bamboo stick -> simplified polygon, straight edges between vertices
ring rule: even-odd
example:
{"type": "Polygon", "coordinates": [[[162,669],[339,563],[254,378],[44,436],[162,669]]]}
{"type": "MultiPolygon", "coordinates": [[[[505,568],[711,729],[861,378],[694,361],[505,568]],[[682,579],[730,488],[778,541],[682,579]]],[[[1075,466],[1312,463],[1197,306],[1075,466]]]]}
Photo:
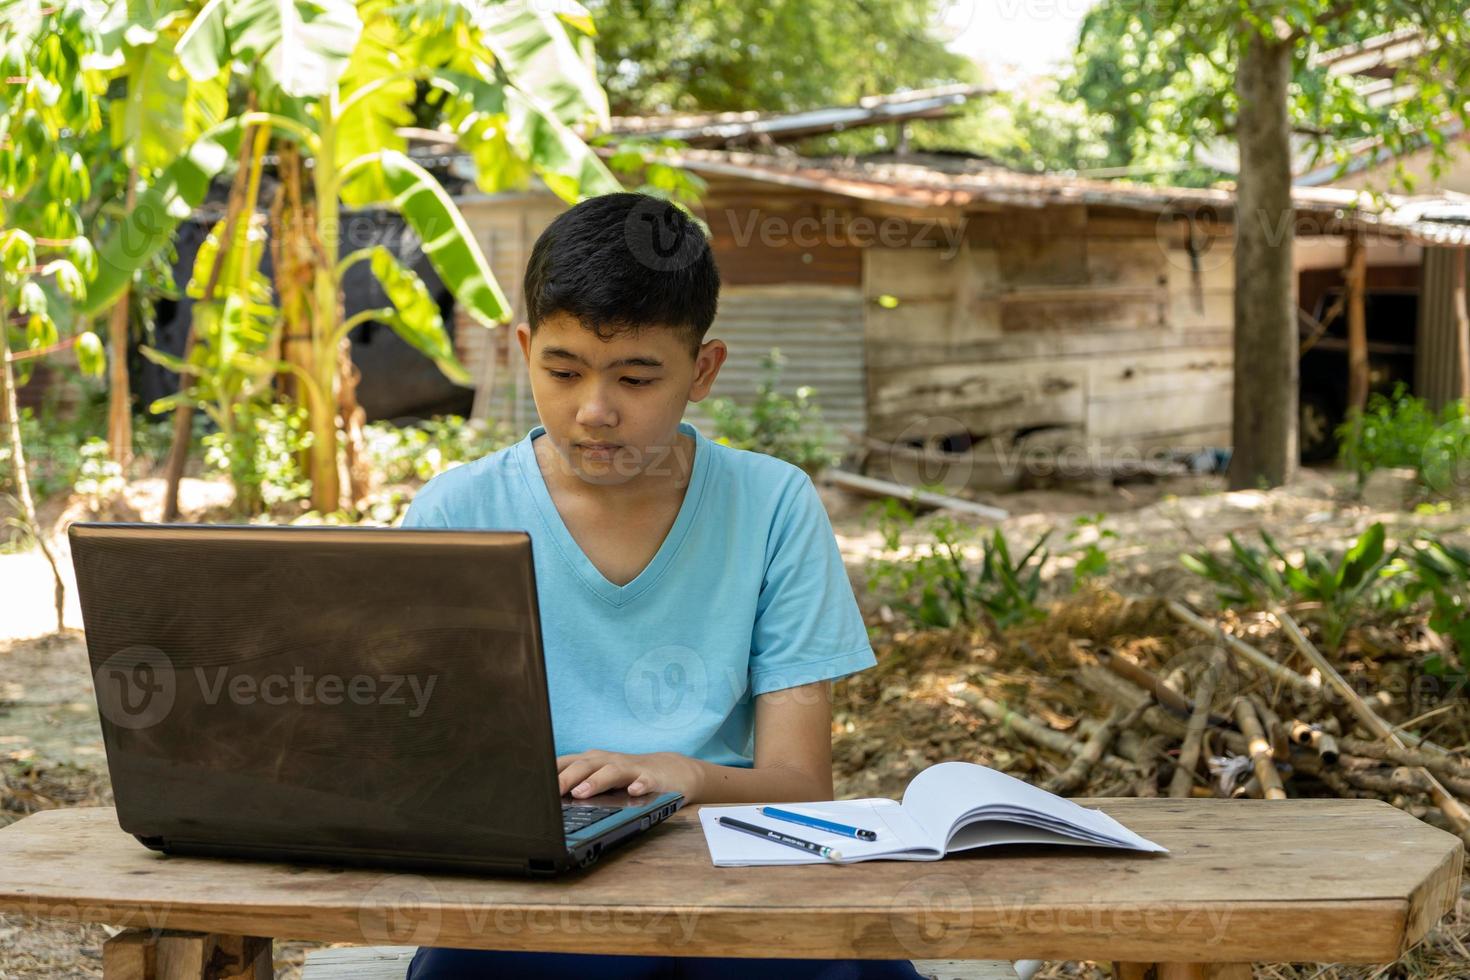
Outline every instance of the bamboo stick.
{"type": "Polygon", "coordinates": [[[1104,722],[1097,728],[1063,771],[1045,782],[1043,786],[1047,791],[1060,795],[1066,795],[1083,784],[1094,766],[1100,761],[1118,731],[1131,727],[1143,710],[1143,705],[1129,711],[1116,707],[1104,722]]]}
{"type": "Polygon", "coordinates": [[[1295,720],[1289,725],[1291,742],[1313,748],[1324,763],[1331,765],[1336,763],[1340,754],[1337,740],[1330,734],[1324,731],[1320,727],[1309,725],[1299,720],[1295,720]]]}
{"type": "Polygon", "coordinates": [[[1182,604],[1170,599],[1165,605],[1172,616],[1200,632],[1217,640],[1247,664],[1257,669],[1279,683],[1299,693],[1314,697],[1320,694],[1321,687],[1319,683],[1284,666],[1255,648],[1225,632],[1222,628],[1199,617],[1182,604]]]}
{"type": "Polygon", "coordinates": [[[1365,740],[1344,736],[1337,740],[1342,751],[1352,755],[1377,759],[1402,765],[1425,767],[1437,776],[1470,780],[1470,766],[1448,757],[1405,746],[1396,746],[1384,741],[1365,740]]]}
{"type": "Polygon", "coordinates": [[[1167,795],[1172,798],[1189,798],[1198,764],[1203,735],[1209,721],[1211,701],[1224,666],[1222,657],[1217,654],[1211,658],[1211,662],[1194,693],[1193,711],[1186,729],[1185,737],[1167,795]]]}
{"type": "MultiPolygon", "coordinates": [[[[1110,649],[1102,648],[1094,652],[1095,658],[1107,669],[1149,692],[1161,706],[1182,718],[1188,719],[1193,711],[1192,702],[1177,690],[1166,683],[1149,670],[1118,655],[1110,649]]],[[[1212,714],[1208,720],[1212,725],[1228,724],[1228,719],[1212,714]]]]}
{"type": "Polygon", "coordinates": [[[1281,720],[1260,695],[1251,692],[1248,696],[1271,744],[1273,757],[1277,761],[1289,761],[1290,755],[1289,751],[1290,741],[1281,720]]]}
{"type": "MultiPolygon", "coordinates": [[[[1273,614],[1303,655],[1315,666],[1326,682],[1345,699],[1353,712],[1369,731],[1398,748],[1405,747],[1395,730],[1375,713],[1357,694],[1340,674],[1305,636],[1296,622],[1284,609],[1276,609],[1273,614]]],[[[1439,781],[1426,767],[1413,767],[1413,771],[1422,774],[1434,803],[1456,827],[1456,832],[1463,836],[1470,835],[1470,813],[1439,781]]]]}
{"type": "MultiPolygon", "coordinates": [[[[1021,713],[1002,705],[990,698],[964,688],[951,688],[949,696],[980,712],[993,721],[1014,731],[1025,740],[1070,759],[1083,751],[1083,744],[1069,735],[1055,730],[1021,713]]],[[[1099,761],[1100,765],[1110,770],[1131,772],[1134,768],[1115,756],[1105,754],[1099,761]]]]}
{"type": "Polygon", "coordinates": [[[1237,724],[1248,743],[1248,751],[1265,799],[1285,799],[1286,795],[1276,768],[1270,744],[1267,740],[1253,706],[1247,698],[1237,698],[1234,707],[1237,724]]]}

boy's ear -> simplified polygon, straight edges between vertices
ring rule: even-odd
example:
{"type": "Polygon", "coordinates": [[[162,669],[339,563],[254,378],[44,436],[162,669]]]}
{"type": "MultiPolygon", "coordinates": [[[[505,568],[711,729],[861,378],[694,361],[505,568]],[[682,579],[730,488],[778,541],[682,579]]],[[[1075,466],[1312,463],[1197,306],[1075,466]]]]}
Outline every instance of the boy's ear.
{"type": "Polygon", "coordinates": [[[707,397],[723,364],[728,356],[728,349],[723,341],[717,339],[704,342],[696,358],[695,375],[690,389],[688,401],[697,402],[707,397]]]}
{"type": "Polygon", "coordinates": [[[531,337],[529,325],[526,321],[519,322],[515,329],[516,338],[521,348],[527,363],[529,364],[530,358],[530,349],[531,337]]]}

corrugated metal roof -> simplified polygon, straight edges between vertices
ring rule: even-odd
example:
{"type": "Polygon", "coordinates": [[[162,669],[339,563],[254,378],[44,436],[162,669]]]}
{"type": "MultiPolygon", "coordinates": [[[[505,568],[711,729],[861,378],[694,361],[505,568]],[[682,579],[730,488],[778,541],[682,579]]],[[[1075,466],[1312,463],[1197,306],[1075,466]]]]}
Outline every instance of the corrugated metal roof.
{"type": "Polygon", "coordinates": [[[971,98],[988,92],[983,86],[957,84],[863,98],[856,105],[836,106],[781,113],[757,111],[613,117],[609,130],[612,135],[678,139],[694,146],[710,146],[754,138],[788,139],[910,119],[947,117],[971,98]]]}
{"type": "MultiPolygon", "coordinates": [[[[998,169],[959,173],[895,162],[865,163],[848,158],[808,158],[713,150],[689,149],[672,154],[665,161],[704,174],[741,178],[877,202],[926,209],[974,210],[997,206],[1032,208],[1077,204],[1118,207],[1155,214],[1194,213],[1204,208],[1232,214],[1235,201],[1234,191],[1220,188],[1182,188],[1087,179],[1055,174],[1028,174],[998,169]]],[[[1378,198],[1357,190],[1323,187],[1298,187],[1292,196],[1298,215],[1315,217],[1319,234],[1340,234],[1354,229],[1423,244],[1470,244],[1470,228],[1443,220],[1416,206],[1427,202],[1455,201],[1455,194],[1425,199],[1396,197],[1378,198]]]]}

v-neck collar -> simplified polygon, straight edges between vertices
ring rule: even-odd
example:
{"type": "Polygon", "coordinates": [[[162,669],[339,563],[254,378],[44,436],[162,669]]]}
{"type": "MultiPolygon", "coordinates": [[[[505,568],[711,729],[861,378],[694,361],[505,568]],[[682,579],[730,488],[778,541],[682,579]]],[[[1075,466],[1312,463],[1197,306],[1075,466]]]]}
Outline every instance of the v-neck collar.
{"type": "Polygon", "coordinates": [[[652,559],[634,579],[622,586],[616,585],[603,575],[575,541],[555,505],[536,457],[533,441],[546,432],[544,425],[536,425],[516,447],[517,459],[528,490],[537,507],[549,537],[586,586],[613,606],[621,606],[635,599],[657,581],[678,552],[692,524],[706,484],[710,453],[705,437],[688,421],[680,421],[679,431],[694,438],[695,452],[690,480],[675,521],[652,559]]]}

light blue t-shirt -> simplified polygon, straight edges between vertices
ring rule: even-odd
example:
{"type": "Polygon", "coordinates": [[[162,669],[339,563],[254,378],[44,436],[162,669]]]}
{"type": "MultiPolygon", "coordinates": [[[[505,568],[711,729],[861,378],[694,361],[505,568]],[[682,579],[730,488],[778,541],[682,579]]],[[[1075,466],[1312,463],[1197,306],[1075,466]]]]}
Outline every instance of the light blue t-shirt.
{"type": "Polygon", "coordinates": [[[635,579],[620,587],[603,576],[577,545],[554,506],[531,443],[546,430],[537,425],[521,442],[433,478],[415,497],[402,526],[526,531],[531,536],[557,754],[599,749],[628,753],[671,751],[723,765],[751,766],[753,757],[754,696],[844,675],[872,666],[876,661],[827,515],[808,475],[783,460],[714,443],[686,421],[679,428],[696,440],[692,474],[678,516],[655,556],[635,579]]]}

